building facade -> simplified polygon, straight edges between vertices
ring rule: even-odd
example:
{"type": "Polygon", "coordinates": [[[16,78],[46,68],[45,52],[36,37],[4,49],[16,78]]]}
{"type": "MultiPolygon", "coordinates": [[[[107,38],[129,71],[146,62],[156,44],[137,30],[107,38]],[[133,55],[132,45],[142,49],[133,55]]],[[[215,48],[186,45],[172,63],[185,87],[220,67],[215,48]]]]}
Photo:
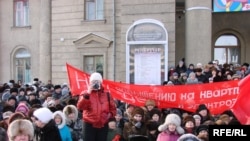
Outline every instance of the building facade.
{"type": "Polygon", "coordinates": [[[68,81],[66,65],[67,63],[86,72],[90,73],[96,71],[102,73],[103,77],[110,80],[138,84],[160,84],[167,79],[167,73],[170,66],[175,66],[183,57],[187,65],[191,63],[195,64],[200,63],[205,64],[212,60],[216,59],[223,63],[228,63],[241,64],[245,62],[250,62],[250,57],[246,54],[250,54],[249,27],[250,21],[248,19],[250,12],[213,12],[213,2],[205,0],[194,0],[190,1],[178,0],[136,0],[132,1],[112,0],[41,0],[37,1],[25,0],[0,0],[0,77],[1,83],[8,82],[10,79],[21,80],[25,83],[31,83],[35,77],[45,83],[49,80],[56,84],[61,84],[68,81]]]}

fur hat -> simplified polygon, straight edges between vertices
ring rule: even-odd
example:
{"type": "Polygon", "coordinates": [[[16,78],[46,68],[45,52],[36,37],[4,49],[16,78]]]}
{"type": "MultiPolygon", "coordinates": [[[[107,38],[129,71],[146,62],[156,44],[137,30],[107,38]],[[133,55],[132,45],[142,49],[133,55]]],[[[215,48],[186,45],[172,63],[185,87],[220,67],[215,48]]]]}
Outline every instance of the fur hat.
{"type": "Polygon", "coordinates": [[[18,104],[18,105],[15,111],[16,112],[21,112],[25,114],[26,115],[28,115],[29,109],[29,108],[25,103],[22,103],[18,104]]]}
{"type": "Polygon", "coordinates": [[[148,99],[147,101],[146,99],[145,106],[151,106],[155,107],[155,105],[156,105],[154,100],[148,99]]]}
{"type": "Polygon", "coordinates": [[[70,122],[72,120],[68,119],[68,115],[72,113],[75,113],[75,117],[74,121],[76,121],[78,117],[78,111],[76,107],[77,106],[72,105],[68,105],[63,108],[63,113],[64,113],[66,118],[66,122],[70,122]]]}
{"type": "Polygon", "coordinates": [[[132,118],[137,114],[142,115],[140,116],[144,117],[144,110],[140,107],[136,107],[132,112],[131,114],[132,118]]]}
{"type": "Polygon", "coordinates": [[[60,129],[64,127],[66,123],[66,119],[65,114],[61,111],[55,111],[52,116],[55,121],[55,117],[59,115],[61,118],[61,123],[58,125],[56,126],[60,129]]]}
{"type": "Polygon", "coordinates": [[[165,119],[165,122],[158,127],[158,129],[160,132],[164,131],[169,127],[167,126],[171,123],[175,125],[176,125],[176,130],[178,134],[183,134],[184,132],[184,130],[181,126],[181,119],[179,115],[172,113],[173,114],[168,114],[165,119]]]}
{"type": "Polygon", "coordinates": [[[91,74],[90,78],[90,82],[94,80],[97,80],[101,82],[101,84],[103,80],[101,74],[97,72],[95,72],[91,74]]]}
{"type": "Polygon", "coordinates": [[[189,133],[187,133],[182,135],[176,140],[179,141],[201,141],[198,137],[193,134],[189,133]]]}
{"type": "Polygon", "coordinates": [[[155,108],[150,111],[149,112],[150,117],[152,118],[154,114],[157,114],[160,118],[161,116],[161,111],[157,108],[155,108]]]}
{"type": "Polygon", "coordinates": [[[47,124],[52,118],[53,113],[47,108],[45,107],[41,108],[40,108],[34,111],[33,115],[39,120],[43,123],[47,124]]]}
{"type": "Polygon", "coordinates": [[[24,119],[19,119],[14,121],[9,125],[8,130],[8,136],[10,141],[14,141],[15,137],[20,134],[25,134],[29,136],[29,140],[33,139],[34,135],[34,128],[31,122],[31,121],[24,119]]]}
{"type": "Polygon", "coordinates": [[[159,125],[158,124],[156,121],[150,120],[146,125],[147,129],[150,131],[157,130],[159,125]]]}
{"type": "Polygon", "coordinates": [[[27,117],[21,112],[17,112],[13,113],[9,118],[8,124],[9,122],[9,124],[18,119],[24,119],[27,117]]]}
{"type": "Polygon", "coordinates": [[[13,113],[14,112],[8,111],[4,112],[2,115],[3,119],[6,119],[10,117],[13,113]]]}

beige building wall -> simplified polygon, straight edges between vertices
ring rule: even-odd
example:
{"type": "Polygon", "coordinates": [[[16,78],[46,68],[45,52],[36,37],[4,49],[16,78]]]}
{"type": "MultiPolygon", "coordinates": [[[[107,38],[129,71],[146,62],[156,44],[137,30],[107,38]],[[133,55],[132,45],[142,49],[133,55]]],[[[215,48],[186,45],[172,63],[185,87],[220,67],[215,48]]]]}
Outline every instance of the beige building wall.
{"type": "Polygon", "coordinates": [[[175,0],[168,1],[162,0],[153,1],[149,0],[140,1],[142,0],[129,1],[115,0],[105,0],[105,15],[104,13],[105,20],[91,21],[84,21],[84,2],[75,0],[70,1],[64,0],[54,0],[52,3],[52,80],[56,83],[67,81],[67,74],[65,64],[68,63],[78,68],[83,69],[83,55],[92,55],[103,54],[106,60],[104,77],[107,79],[125,82],[126,76],[126,33],[128,29],[135,21],[143,19],[154,19],[163,23],[169,35],[169,63],[174,63],[175,55],[175,0]],[[97,43],[99,39],[89,40],[87,38],[90,33],[105,38],[111,44],[108,46],[100,46],[97,44],[105,44],[102,42],[97,43]],[[113,12],[115,9],[115,16],[113,12]]]}
{"type": "Polygon", "coordinates": [[[14,64],[13,59],[15,51],[19,49],[20,48],[24,48],[28,50],[30,52],[31,56],[31,67],[32,73],[31,71],[32,78],[39,77],[42,72],[42,68],[38,67],[40,66],[39,53],[39,36],[40,30],[39,32],[40,14],[41,10],[40,5],[40,1],[36,1],[32,0],[30,1],[30,5],[32,5],[30,8],[30,26],[18,28],[13,26],[14,25],[13,18],[13,0],[0,0],[0,69],[0,79],[1,83],[7,82],[11,79],[15,79],[15,73],[13,69],[14,64]]]}

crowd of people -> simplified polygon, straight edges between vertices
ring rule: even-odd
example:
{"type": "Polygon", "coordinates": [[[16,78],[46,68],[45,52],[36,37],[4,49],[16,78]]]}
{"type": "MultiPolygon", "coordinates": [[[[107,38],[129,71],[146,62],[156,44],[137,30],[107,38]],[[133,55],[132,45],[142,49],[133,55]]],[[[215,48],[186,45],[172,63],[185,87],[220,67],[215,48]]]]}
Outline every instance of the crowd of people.
{"type": "MultiPolygon", "coordinates": [[[[199,105],[195,112],[186,111],[182,109],[169,107],[163,108],[158,108],[156,102],[151,99],[146,100],[144,106],[138,106],[123,102],[122,100],[114,99],[110,93],[102,85],[103,80],[101,74],[96,72],[91,74],[88,89],[83,91],[80,95],[73,96],[67,83],[54,85],[50,80],[47,84],[42,83],[38,78],[35,78],[33,83],[29,85],[12,80],[1,85],[0,92],[1,99],[0,110],[0,140],[3,141],[183,141],[188,139],[194,141],[209,141],[209,125],[240,125],[240,123],[234,115],[232,111],[228,110],[218,115],[212,115],[205,104],[199,105]]],[[[244,63],[240,65],[225,64],[221,66],[217,60],[211,61],[204,65],[198,63],[197,65],[191,64],[187,67],[184,59],[179,61],[178,65],[169,69],[169,76],[168,81],[164,81],[161,85],[184,85],[200,83],[212,83],[224,81],[239,80],[250,74],[250,68],[248,63],[244,63]]]]}

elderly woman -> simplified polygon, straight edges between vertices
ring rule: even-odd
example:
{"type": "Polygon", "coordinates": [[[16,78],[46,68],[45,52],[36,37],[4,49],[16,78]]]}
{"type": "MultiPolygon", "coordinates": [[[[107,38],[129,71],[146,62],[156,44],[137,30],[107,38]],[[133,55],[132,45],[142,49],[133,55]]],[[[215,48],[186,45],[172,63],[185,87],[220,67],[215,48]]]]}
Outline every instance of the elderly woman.
{"type": "Polygon", "coordinates": [[[29,141],[33,139],[34,135],[34,128],[31,121],[24,119],[18,119],[14,121],[9,125],[8,131],[8,135],[9,141],[29,141]]]}

